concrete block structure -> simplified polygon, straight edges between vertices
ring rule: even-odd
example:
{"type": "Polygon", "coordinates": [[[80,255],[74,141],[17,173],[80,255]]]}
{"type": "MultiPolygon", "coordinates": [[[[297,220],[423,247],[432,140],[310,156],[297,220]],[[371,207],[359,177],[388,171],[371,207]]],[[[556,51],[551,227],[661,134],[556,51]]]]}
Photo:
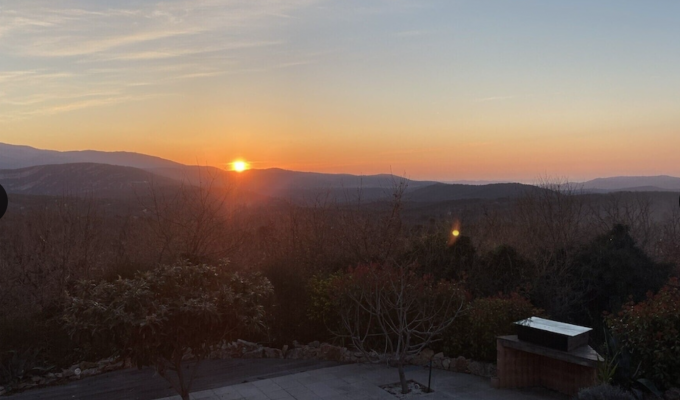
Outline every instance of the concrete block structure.
{"type": "Polygon", "coordinates": [[[553,349],[527,342],[521,341],[514,336],[502,336],[497,338],[497,368],[499,388],[518,388],[539,386],[548,388],[569,395],[575,395],[579,389],[592,386],[597,384],[597,365],[603,360],[589,345],[582,346],[569,352],[553,349]]]}

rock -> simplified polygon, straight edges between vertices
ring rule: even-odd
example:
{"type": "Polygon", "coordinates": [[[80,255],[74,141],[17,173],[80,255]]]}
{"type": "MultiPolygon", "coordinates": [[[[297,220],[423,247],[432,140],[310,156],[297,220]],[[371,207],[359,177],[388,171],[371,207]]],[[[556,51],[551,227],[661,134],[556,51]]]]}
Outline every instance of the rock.
{"type": "Polygon", "coordinates": [[[342,348],[342,358],[341,362],[350,362],[352,361],[351,357],[351,353],[348,349],[344,348],[342,348]]]}
{"type": "Polygon", "coordinates": [[[37,376],[32,376],[31,378],[32,382],[37,383],[38,383],[42,380],[44,380],[41,377],[37,376]]]}
{"type": "Polygon", "coordinates": [[[344,349],[338,346],[334,346],[327,343],[320,344],[319,352],[320,358],[325,360],[342,362],[344,358],[344,349]]]}
{"type": "Polygon", "coordinates": [[[98,367],[103,369],[104,368],[107,366],[116,362],[116,358],[115,357],[111,357],[109,358],[108,358],[98,361],[97,364],[98,367]]]}
{"type": "Polygon", "coordinates": [[[108,364],[104,366],[103,365],[102,371],[107,372],[115,370],[122,369],[123,367],[123,362],[122,360],[120,361],[108,364]]]}
{"type": "Polygon", "coordinates": [[[664,393],[664,399],[667,400],[680,400],[680,388],[675,388],[675,387],[668,390],[664,393]]]}
{"type": "Polygon", "coordinates": [[[449,371],[451,363],[451,359],[447,358],[445,358],[442,362],[442,368],[449,371]]]}
{"type": "Polygon", "coordinates": [[[101,373],[101,370],[97,368],[90,368],[88,369],[82,370],[80,376],[84,377],[89,376],[97,375],[101,373]]]}
{"type": "Polygon", "coordinates": [[[302,348],[297,347],[297,348],[290,349],[286,354],[286,358],[289,359],[294,359],[294,360],[298,359],[302,359],[303,352],[302,348]]]}
{"type": "Polygon", "coordinates": [[[320,342],[318,341],[313,341],[308,344],[308,346],[309,346],[313,348],[319,348],[320,346],[320,342]]]}
{"type": "Polygon", "coordinates": [[[434,351],[430,349],[424,349],[411,361],[414,365],[418,365],[422,366],[426,365],[433,359],[434,355],[434,351]]]}
{"type": "Polygon", "coordinates": [[[438,369],[442,369],[442,363],[443,359],[439,358],[432,358],[431,360],[432,364],[432,368],[438,369]]]}
{"type": "Polygon", "coordinates": [[[22,390],[31,388],[37,386],[35,383],[24,382],[20,382],[17,386],[18,389],[22,390]]]}
{"type": "Polygon", "coordinates": [[[243,358],[263,358],[263,356],[264,350],[261,348],[259,348],[254,350],[245,352],[242,355],[243,358]]]}
{"type": "Polygon", "coordinates": [[[262,348],[256,343],[250,342],[244,340],[238,339],[236,345],[236,347],[240,353],[244,355],[244,358],[246,353],[250,353],[257,350],[262,348]]]}
{"type": "Polygon", "coordinates": [[[468,370],[471,374],[482,377],[487,377],[489,378],[496,375],[496,368],[493,364],[474,361],[471,361],[468,366],[468,370]]]}
{"type": "Polygon", "coordinates": [[[182,360],[190,360],[194,358],[191,347],[190,349],[189,347],[185,352],[182,357],[182,360]]]}
{"type": "Polygon", "coordinates": [[[418,357],[422,358],[428,360],[428,361],[434,357],[434,351],[431,349],[427,348],[423,350],[422,350],[418,357]]]}
{"type": "Polygon", "coordinates": [[[468,365],[468,371],[473,375],[480,376],[484,376],[485,374],[485,366],[483,363],[475,361],[471,361],[468,365]]]}
{"type": "Polygon", "coordinates": [[[443,352],[440,352],[436,354],[432,357],[435,359],[443,359],[444,357],[444,356],[443,352]]]}
{"type": "Polygon", "coordinates": [[[452,369],[456,372],[463,373],[467,372],[468,368],[469,362],[465,357],[461,356],[460,356],[453,360],[453,367],[452,369]]]}
{"type": "Polygon", "coordinates": [[[293,347],[296,348],[302,347],[302,345],[298,342],[295,340],[293,342],[293,347]]]}
{"type": "Polygon", "coordinates": [[[264,357],[267,358],[279,358],[277,359],[283,358],[283,354],[281,350],[279,349],[269,348],[265,348],[263,349],[264,357]]]}
{"type": "Polygon", "coordinates": [[[285,345],[283,345],[282,349],[282,353],[284,357],[285,357],[288,351],[289,347],[287,344],[285,345]]]}
{"type": "Polygon", "coordinates": [[[489,377],[497,377],[497,369],[496,365],[489,363],[488,365],[487,372],[489,377]]]}
{"type": "Polygon", "coordinates": [[[302,353],[302,358],[305,359],[314,359],[318,358],[319,353],[319,349],[307,346],[300,348],[303,350],[302,353]]]}
{"type": "Polygon", "coordinates": [[[98,367],[97,363],[90,362],[86,361],[82,361],[79,365],[82,371],[83,370],[94,368],[98,367]]]}

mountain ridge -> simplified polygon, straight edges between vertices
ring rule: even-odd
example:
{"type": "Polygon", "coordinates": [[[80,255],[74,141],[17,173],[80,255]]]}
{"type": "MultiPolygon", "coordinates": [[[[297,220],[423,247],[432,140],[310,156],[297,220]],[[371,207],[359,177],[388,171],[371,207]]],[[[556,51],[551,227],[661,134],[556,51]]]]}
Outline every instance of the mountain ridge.
{"type": "MultiPolygon", "coordinates": [[[[479,181],[440,182],[427,180],[420,181],[387,174],[365,175],[292,171],[279,168],[253,169],[239,173],[210,166],[187,165],[155,156],[132,152],[121,151],[109,152],[93,150],[69,151],[44,150],[29,146],[0,143],[0,170],[12,170],[46,165],[95,164],[136,168],[160,177],[194,185],[214,184],[219,187],[234,186],[247,186],[247,190],[265,195],[295,200],[312,199],[324,194],[336,198],[372,200],[389,197],[391,191],[401,183],[407,183],[406,198],[412,201],[446,201],[456,198],[469,198],[473,196],[488,198],[495,196],[516,197],[521,191],[535,186],[511,182],[479,181]]],[[[602,193],[621,191],[680,191],[680,178],[667,175],[651,176],[620,176],[600,178],[578,183],[585,192],[602,193]]],[[[105,183],[99,182],[97,186],[105,187],[105,183]]]]}
{"type": "Polygon", "coordinates": [[[23,145],[14,145],[0,142],[0,169],[15,169],[40,165],[50,165],[80,163],[91,163],[117,165],[144,169],[159,167],[176,167],[184,165],[179,163],[159,157],[135,152],[119,151],[110,152],[94,150],[67,151],[45,150],[23,145]]]}

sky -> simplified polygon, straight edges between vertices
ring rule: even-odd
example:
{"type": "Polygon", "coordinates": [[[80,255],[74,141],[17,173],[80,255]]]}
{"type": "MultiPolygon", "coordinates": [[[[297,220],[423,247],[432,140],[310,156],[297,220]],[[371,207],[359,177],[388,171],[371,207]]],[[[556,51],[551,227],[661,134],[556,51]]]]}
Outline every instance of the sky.
{"type": "Polygon", "coordinates": [[[0,142],[58,150],[134,151],[189,164],[212,165],[228,169],[233,159],[247,160],[252,167],[355,174],[396,173],[413,179],[530,181],[550,177],[576,181],[616,175],[680,175],[680,1],[578,0],[199,0],[142,1],[66,0],[58,1],[4,0],[0,2],[0,142]]]}

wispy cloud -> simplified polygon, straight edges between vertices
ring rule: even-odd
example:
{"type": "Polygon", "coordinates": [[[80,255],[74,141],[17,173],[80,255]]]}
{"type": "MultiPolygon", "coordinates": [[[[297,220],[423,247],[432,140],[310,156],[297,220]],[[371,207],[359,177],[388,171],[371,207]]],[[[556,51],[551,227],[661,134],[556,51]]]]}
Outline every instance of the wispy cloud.
{"type": "Polygon", "coordinates": [[[68,1],[68,7],[62,7],[61,2],[9,0],[0,3],[0,58],[11,61],[0,66],[0,83],[2,87],[0,120],[23,118],[33,115],[53,114],[92,107],[98,107],[125,101],[139,101],[173,91],[168,85],[181,80],[206,78],[250,70],[291,67],[314,61],[301,60],[301,55],[278,51],[276,61],[263,62],[260,49],[285,45],[285,39],[273,33],[271,26],[293,19],[296,11],[322,0],[173,0],[161,2],[139,2],[134,8],[77,0],[68,1]],[[16,68],[3,70],[9,64],[16,68]]]}
{"type": "Polygon", "coordinates": [[[477,103],[508,100],[517,98],[520,96],[515,95],[512,95],[508,96],[496,96],[481,98],[474,99],[474,102],[477,103]]]}
{"type": "Polygon", "coordinates": [[[393,36],[401,38],[416,37],[425,35],[431,32],[423,30],[409,30],[407,31],[402,31],[394,33],[393,36]]]}

